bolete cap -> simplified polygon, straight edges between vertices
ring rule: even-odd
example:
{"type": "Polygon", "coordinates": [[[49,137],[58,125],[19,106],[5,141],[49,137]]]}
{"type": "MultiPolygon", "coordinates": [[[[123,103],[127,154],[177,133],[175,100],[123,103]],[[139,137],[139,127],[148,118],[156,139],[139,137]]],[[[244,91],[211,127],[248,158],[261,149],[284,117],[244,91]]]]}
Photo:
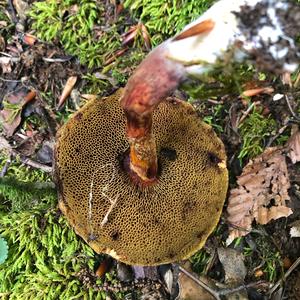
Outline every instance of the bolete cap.
{"type": "Polygon", "coordinates": [[[99,100],[91,100],[70,119],[59,131],[55,152],[55,175],[59,191],[59,206],[77,233],[98,253],[106,253],[123,262],[136,265],[154,265],[186,259],[202,247],[209,235],[218,223],[226,195],[228,182],[228,175],[226,167],[226,157],[223,144],[210,126],[202,122],[191,105],[174,98],[168,98],[160,104],[153,114],[153,133],[156,140],[159,171],[157,184],[146,187],[135,185],[129,177],[124,162],[129,147],[125,133],[125,117],[119,103],[122,89],[113,95],[99,100]]]}

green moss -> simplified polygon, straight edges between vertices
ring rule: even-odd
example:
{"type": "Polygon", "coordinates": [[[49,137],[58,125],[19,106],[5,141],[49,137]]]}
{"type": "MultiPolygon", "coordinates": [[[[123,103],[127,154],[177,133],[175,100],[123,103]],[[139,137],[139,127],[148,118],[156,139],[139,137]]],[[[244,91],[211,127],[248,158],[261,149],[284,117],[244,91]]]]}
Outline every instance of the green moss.
{"type": "Polygon", "coordinates": [[[211,257],[204,249],[201,249],[201,250],[194,254],[189,260],[191,262],[193,271],[200,275],[200,274],[204,274],[206,270],[206,268],[211,257]]]}
{"type": "Polygon", "coordinates": [[[265,147],[267,140],[271,136],[275,134],[277,126],[276,125],[276,121],[270,116],[263,116],[260,111],[262,110],[254,109],[240,125],[239,128],[239,132],[242,140],[242,144],[240,153],[239,153],[238,157],[241,161],[246,158],[252,158],[262,153],[265,147]]]}
{"type": "MultiPolygon", "coordinates": [[[[5,177],[0,178],[0,237],[6,241],[9,249],[6,261],[0,265],[0,298],[21,300],[26,299],[92,299],[106,299],[106,294],[102,291],[97,291],[84,285],[80,280],[79,272],[85,270],[92,274],[96,264],[104,257],[97,254],[78,236],[68,224],[64,216],[56,209],[57,203],[57,194],[54,185],[50,180],[49,176],[40,171],[23,166],[17,161],[10,164],[5,177]]],[[[105,279],[108,284],[116,284],[116,274],[108,274],[105,279]]],[[[6,159],[3,153],[0,168],[4,166],[6,159]]],[[[115,299],[123,299],[124,295],[118,292],[115,299]]],[[[96,279],[100,287],[103,283],[101,279],[96,279]]]]}
{"type": "Polygon", "coordinates": [[[58,214],[56,210],[51,209],[47,211],[36,209],[22,212],[6,214],[1,211],[0,228],[0,233],[7,241],[9,248],[8,258],[6,262],[0,266],[0,295],[7,295],[3,299],[104,299],[101,293],[84,288],[77,277],[78,272],[83,268],[93,269],[94,263],[94,253],[82,240],[77,237],[73,230],[69,227],[64,218],[58,214]]]}
{"type": "MultiPolygon", "coordinates": [[[[33,21],[32,28],[36,30],[37,36],[42,39],[48,41],[59,41],[68,52],[78,57],[82,64],[86,64],[89,68],[102,66],[104,62],[104,54],[112,53],[121,46],[121,40],[117,28],[117,22],[106,29],[105,18],[105,7],[103,2],[92,0],[64,0],[62,1],[50,0],[33,3],[30,14],[33,21]]],[[[118,20],[120,23],[122,18],[118,20]]]]}
{"type": "Polygon", "coordinates": [[[201,0],[197,1],[181,0],[168,1],[160,0],[126,0],[124,5],[130,9],[135,17],[144,23],[151,34],[153,44],[156,45],[163,41],[164,39],[173,35],[181,30],[186,25],[197,18],[215,2],[214,0],[201,0]]]}
{"type": "Polygon", "coordinates": [[[182,86],[187,92],[193,100],[194,99],[206,100],[209,98],[216,98],[221,97],[228,94],[235,96],[241,94],[243,84],[255,79],[260,80],[264,80],[263,74],[257,72],[251,64],[246,64],[229,63],[219,62],[214,68],[213,70],[199,77],[194,80],[188,82],[182,86]]]}
{"type": "Polygon", "coordinates": [[[243,242],[243,253],[245,257],[245,263],[249,270],[249,276],[254,278],[255,274],[252,273],[251,270],[259,269],[263,271],[263,275],[262,279],[268,280],[270,282],[275,282],[282,277],[284,272],[283,267],[282,257],[278,250],[272,241],[265,235],[261,235],[253,234],[253,239],[255,239],[256,248],[246,246],[244,237],[239,238],[241,244],[243,242]]]}
{"type": "MultiPolygon", "coordinates": [[[[117,80],[117,84],[122,85],[126,83],[128,77],[139,63],[145,55],[143,47],[139,47],[140,43],[135,43],[131,49],[119,54],[119,51],[123,49],[121,42],[122,40],[121,35],[130,28],[123,25],[128,23],[128,17],[125,12],[118,16],[116,20],[112,14],[107,11],[112,8],[112,4],[104,1],[90,0],[65,0],[59,1],[53,0],[33,2],[29,15],[32,20],[31,26],[37,36],[43,40],[61,45],[66,51],[66,52],[79,58],[80,63],[87,66],[89,69],[100,68],[102,73],[117,80]]],[[[93,73],[85,76],[86,84],[83,89],[83,92],[102,94],[111,89],[112,83],[106,80],[95,80],[93,73]]]]}
{"type": "Polygon", "coordinates": [[[57,202],[56,191],[53,183],[47,182],[26,182],[17,180],[13,177],[5,177],[1,178],[0,185],[0,198],[2,198],[2,203],[7,203],[7,208],[14,212],[26,210],[31,208],[37,205],[46,207],[53,203],[57,202]]]}

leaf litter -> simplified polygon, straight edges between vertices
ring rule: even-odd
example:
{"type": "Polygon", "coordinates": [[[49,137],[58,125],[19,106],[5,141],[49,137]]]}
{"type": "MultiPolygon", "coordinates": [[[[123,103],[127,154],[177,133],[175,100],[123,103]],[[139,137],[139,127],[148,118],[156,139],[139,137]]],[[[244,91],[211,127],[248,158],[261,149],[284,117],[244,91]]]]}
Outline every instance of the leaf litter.
{"type": "Polygon", "coordinates": [[[271,221],[282,217],[286,217],[292,214],[292,210],[287,206],[290,199],[288,192],[290,185],[286,161],[286,157],[284,153],[285,149],[280,147],[269,147],[260,155],[248,163],[244,168],[242,173],[237,180],[238,187],[230,191],[230,195],[228,201],[227,211],[228,215],[227,219],[231,226],[229,237],[226,242],[228,245],[236,238],[245,235],[251,231],[252,223],[254,220],[259,224],[266,224],[271,221]]]}

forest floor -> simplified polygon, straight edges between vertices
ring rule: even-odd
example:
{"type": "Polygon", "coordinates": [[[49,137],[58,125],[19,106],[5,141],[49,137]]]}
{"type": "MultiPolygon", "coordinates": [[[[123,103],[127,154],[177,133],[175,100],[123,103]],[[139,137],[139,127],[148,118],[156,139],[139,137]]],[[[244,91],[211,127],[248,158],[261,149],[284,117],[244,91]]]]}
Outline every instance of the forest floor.
{"type": "Polygon", "coordinates": [[[236,66],[207,77],[205,81],[192,80],[175,92],[176,96],[192,103],[203,120],[212,126],[225,145],[230,179],[228,195],[219,224],[202,249],[186,261],[152,268],[131,268],[103,255],[96,254],[70,227],[57,206],[56,188],[52,178],[53,150],[57,131],[78,109],[91,99],[109,95],[126,84],[127,79],[151,48],[175,33],[175,27],[180,28],[206,9],[212,1],[189,2],[175,1],[182,5],[181,16],[174,7],[169,7],[167,19],[163,19],[165,12],[156,7],[163,7],[164,1],[139,1],[127,0],[124,5],[116,1],[85,0],[39,1],[0,1],[0,299],[176,299],[204,300],[215,299],[300,299],[300,88],[300,71],[279,77],[255,70],[251,65],[236,66]],[[245,197],[245,204],[235,207],[236,197],[245,197]]]}

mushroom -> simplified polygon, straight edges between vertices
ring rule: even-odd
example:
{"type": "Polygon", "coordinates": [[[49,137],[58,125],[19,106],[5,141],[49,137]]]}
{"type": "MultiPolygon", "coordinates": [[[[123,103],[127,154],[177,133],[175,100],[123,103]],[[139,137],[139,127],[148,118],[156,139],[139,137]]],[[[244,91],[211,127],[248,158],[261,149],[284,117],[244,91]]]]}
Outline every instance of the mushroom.
{"type": "Polygon", "coordinates": [[[156,180],[150,184],[139,184],[143,181],[135,181],[128,168],[129,146],[125,130],[127,121],[126,115],[119,104],[125,91],[121,89],[114,94],[106,98],[90,101],[82,108],[60,129],[55,150],[55,175],[59,191],[59,206],[77,233],[98,253],[106,253],[125,263],[135,265],[155,265],[172,262],[187,258],[200,249],[217,224],[220,216],[226,195],[228,182],[228,175],[226,167],[226,156],[223,144],[211,127],[200,120],[192,105],[173,97],[162,100],[153,113],[153,121],[151,135],[155,140],[157,155],[157,167],[156,180]]]}
{"type": "Polygon", "coordinates": [[[228,179],[224,146],[210,127],[201,121],[191,105],[175,98],[167,98],[189,74],[202,74],[220,62],[226,64],[228,59],[240,61],[249,55],[254,57],[257,63],[278,74],[295,70],[299,62],[299,48],[293,40],[298,33],[297,29],[290,31],[291,26],[299,23],[299,7],[291,2],[268,0],[220,0],[204,14],[172,39],[167,40],[151,52],[138,68],[124,89],[107,98],[90,101],[71,118],[59,131],[55,154],[55,175],[59,189],[59,206],[78,234],[98,253],[106,253],[125,263],[137,265],[154,265],[172,262],[187,258],[201,248],[219,220],[226,195],[228,179]]]}

